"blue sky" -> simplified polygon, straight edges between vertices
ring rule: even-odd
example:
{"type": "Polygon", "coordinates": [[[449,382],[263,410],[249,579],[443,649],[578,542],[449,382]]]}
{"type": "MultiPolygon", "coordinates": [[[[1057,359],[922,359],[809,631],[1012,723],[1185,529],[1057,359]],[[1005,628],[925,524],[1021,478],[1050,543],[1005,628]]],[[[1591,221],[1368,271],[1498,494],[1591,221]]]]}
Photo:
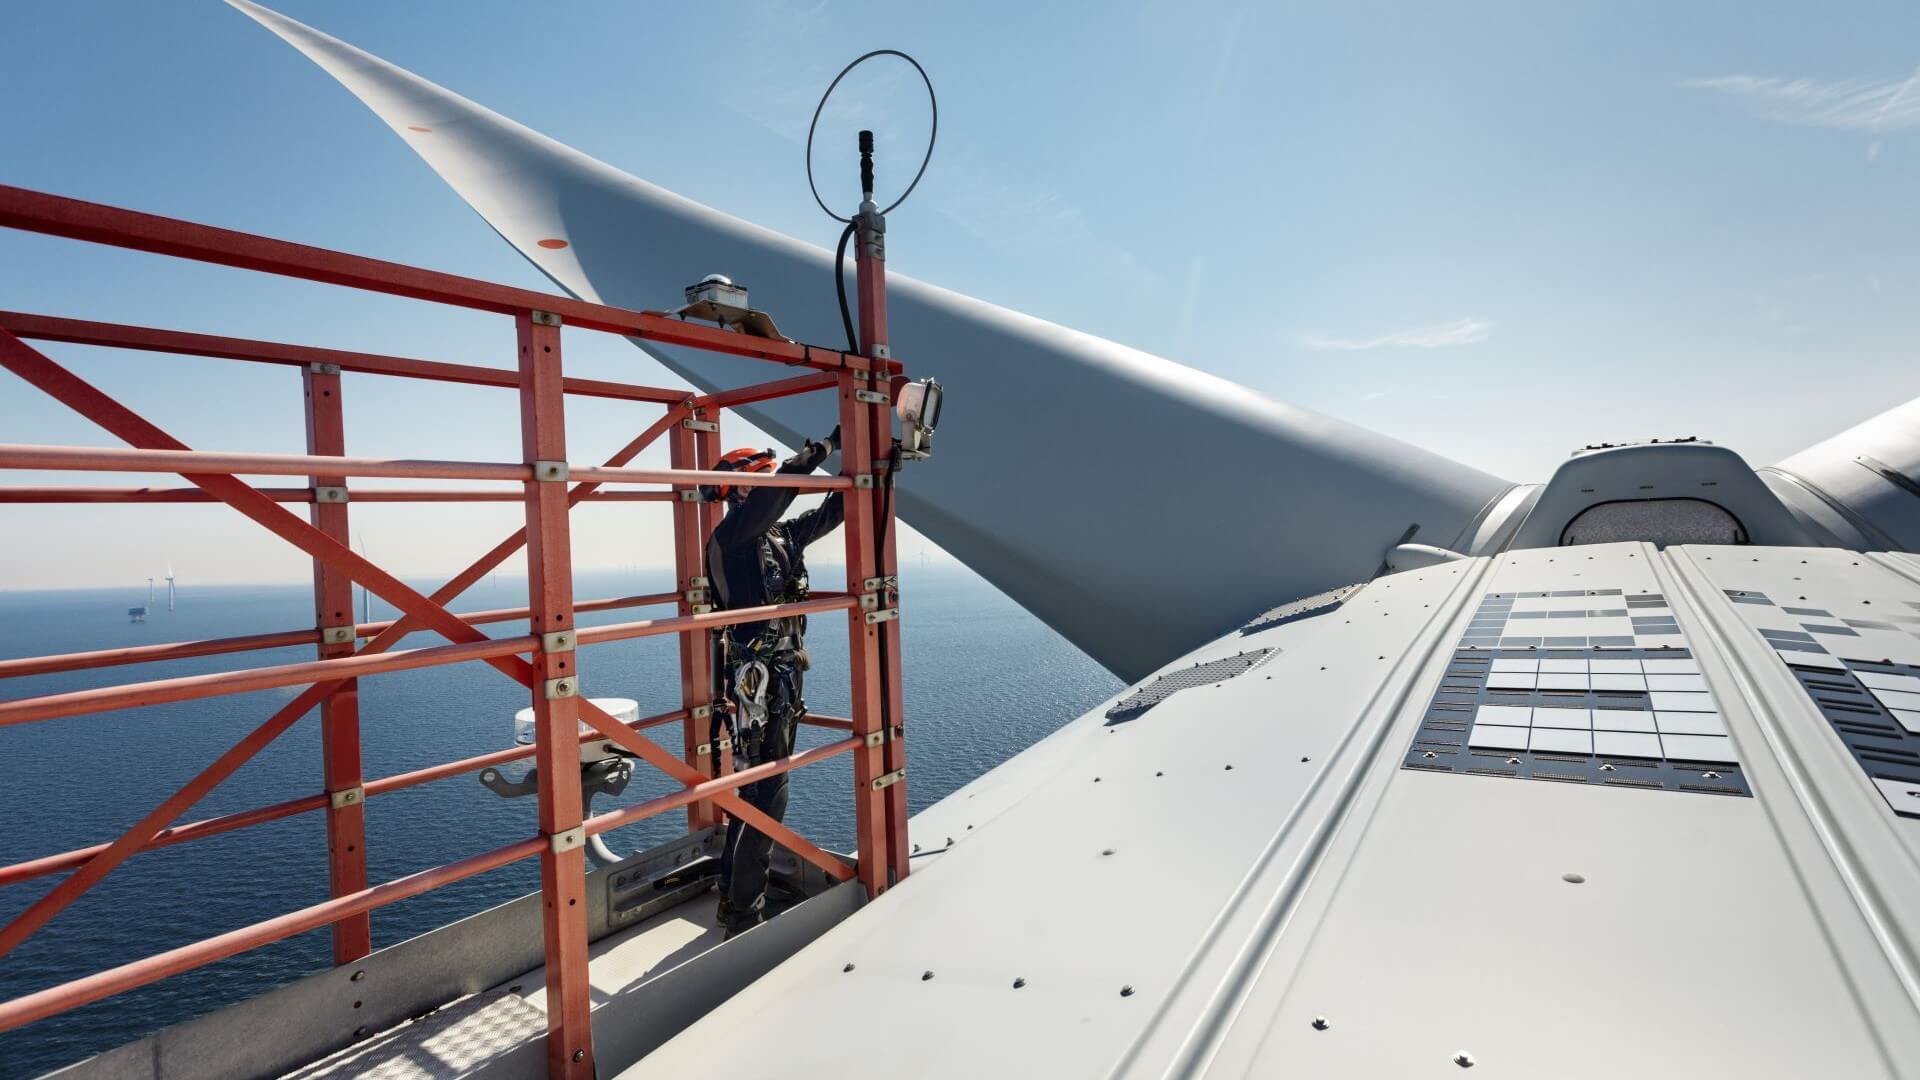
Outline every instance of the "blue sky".
{"type": "MultiPolygon", "coordinates": [[[[1081,4],[898,5],[750,0],[721,9],[656,4],[282,1],[281,9],[635,174],[776,229],[826,245],[836,235],[806,194],[800,148],[816,93],[858,51],[892,45],[918,54],[942,93],[941,145],[923,187],[894,219],[889,252],[898,270],[1224,375],[1270,395],[1393,434],[1516,480],[1543,480],[1569,449],[1587,442],[1697,433],[1764,465],[1920,392],[1920,218],[1912,210],[1920,168],[1920,11],[1901,4],[1317,5],[1081,4]]],[[[355,101],[297,54],[222,2],[14,3],[0,51],[0,181],[524,285],[547,285],[355,101]]],[[[512,333],[499,319],[0,231],[0,307],[504,365],[512,333]]],[[[219,507],[8,508],[0,540],[0,588],[140,581],[169,558],[188,582],[299,580],[305,563],[219,507]]],[[[297,375],[234,364],[54,347],[50,351],[198,447],[299,451],[297,375]]],[[[512,394],[356,378],[346,387],[352,452],[517,459],[512,394]]],[[[448,572],[517,524],[514,508],[362,507],[355,516],[373,554],[406,573],[448,572]]],[[[924,138],[925,111],[910,81],[882,70],[851,80],[827,120],[830,149],[862,122],[882,131],[882,176],[897,178],[924,138]]],[[[662,565],[660,513],[632,506],[581,511],[579,562],[586,566],[662,565]]],[[[109,444],[110,440],[0,373],[0,441],[109,444]]],[[[625,342],[576,332],[566,342],[575,374],[672,382],[625,342]]],[[[605,456],[651,414],[587,401],[570,414],[578,461],[605,456]]],[[[41,474],[11,482],[68,483],[109,479],[41,474]]]]}

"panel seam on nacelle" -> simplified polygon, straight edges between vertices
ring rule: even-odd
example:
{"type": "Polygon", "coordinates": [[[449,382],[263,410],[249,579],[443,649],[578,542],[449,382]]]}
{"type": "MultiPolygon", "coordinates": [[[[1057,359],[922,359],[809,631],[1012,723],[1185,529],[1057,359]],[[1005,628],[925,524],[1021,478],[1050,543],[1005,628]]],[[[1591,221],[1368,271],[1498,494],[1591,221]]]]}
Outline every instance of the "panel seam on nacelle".
{"type": "MultiPolygon", "coordinates": [[[[1666,578],[1679,589],[1704,643],[1719,657],[1767,746],[1767,756],[1746,752],[1757,800],[1780,839],[1783,852],[1799,871],[1803,894],[1821,924],[1827,921],[1816,898],[1810,894],[1795,848],[1786,841],[1775,800],[1762,790],[1766,764],[1756,776],[1751,765],[1768,762],[1777,769],[1829,862],[1896,980],[1905,992],[1911,1009],[1920,1012],[1920,967],[1901,930],[1900,920],[1878,898],[1873,875],[1854,857],[1833,808],[1808,776],[1808,765],[1785,730],[1782,719],[1758,684],[1765,676],[1753,669],[1741,651],[1733,646],[1728,624],[1736,615],[1689,550],[1676,549],[1665,558],[1654,556],[1655,574],[1666,578]]],[[[1769,659],[1778,666],[1768,672],[1792,683],[1792,692],[1779,695],[1787,701],[1806,700],[1798,682],[1770,651],[1769,659]]],[[[1892,1073],[1898,1074],[1897,1058],[1884,1041],[1878,1024],[1868,1023],[1878,1049],[1892,1073]]],[[[1837,949],[1835,958],[1865,1015],[1867,1001],[1837,949]]],[[[1810,721],[1819,724],[1823,739],[1832,740],[1830,730],[1808,701],[1810,721]]]]}
{"type": "MultiPolygon", "coordinates": [[[[1492,573],[1494,558],[1478,558],[1416,632],[1394,667],[1383,677],[1329,756],[1325,767],[1277,827],[1243,879],[1184,964],[1165,1003],[1118,1058],[1108,1075],[1118,1077],[1140,1063],[1137,1059],[1181,993],[1217,945],[1222,930],[1236,912],[1256,896],[1253,891],[1308,810],[1327,796],[1332,799],[1251,925],[1249,935],[1206,994],[1206,1003],[1159,1075],[1196,1075],[1203,1073],[1232,1030],[1262,971],[1316,881],[1321,880],[1326,858],[1357,815],[1369,819],[1400,769],[1382,768],[1381,755],[1404,720],[1408,705],[1432,668],[1440,678],[1436,657],[1467,612],[1466,598],[1492,573]],[[1350,765],[1337,782],[1329,783],[1337,764],[1350,765]],[[1376,779],[1376,769],[1389,775],[1376,779]]],[[[1463,567],[1465,560],[1444,566],[1463,567]]]]}

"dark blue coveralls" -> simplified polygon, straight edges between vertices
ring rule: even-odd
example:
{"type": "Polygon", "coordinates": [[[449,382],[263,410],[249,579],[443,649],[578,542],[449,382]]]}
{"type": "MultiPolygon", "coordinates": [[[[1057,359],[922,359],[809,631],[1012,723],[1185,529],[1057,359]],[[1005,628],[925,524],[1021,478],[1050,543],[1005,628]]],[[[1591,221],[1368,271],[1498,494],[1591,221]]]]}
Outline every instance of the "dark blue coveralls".
{"type": "MultiPolygon", "coordinates": [[[[807,595],[804,548],[842,523],[844,511],[840,492],[831,492],[819,507],[784,521],[779,520],[799,492],[791,488],[755,487],[731,507],[712,535],[707,550],[707,567],[718,609],[726,610],[797,601],[807,595]]],[[[765,730],[752,735],[742,730],[740,710],[733,710],[742,768],[784,757],[792,752],[797,724],[804,712],[803,673],[808,665],[804,647],[805,615],[734,625],[724,634],[717,674],[720,701],[732,700],[735,669],[752,658],[765,662],[769,676],[765,730]]],[[[731,933],[763,922],[773,839],[735,818],[730,821],[721,859],[720,922],[731,933]]],[[[777,821],[783,820],[788,798],[788,777],[784,773],[741,787],[741,797],[777,821]]],[[[781,473],[808,473],[832,452],[826,444],[810,442],[777,470],[781,473]]]]}

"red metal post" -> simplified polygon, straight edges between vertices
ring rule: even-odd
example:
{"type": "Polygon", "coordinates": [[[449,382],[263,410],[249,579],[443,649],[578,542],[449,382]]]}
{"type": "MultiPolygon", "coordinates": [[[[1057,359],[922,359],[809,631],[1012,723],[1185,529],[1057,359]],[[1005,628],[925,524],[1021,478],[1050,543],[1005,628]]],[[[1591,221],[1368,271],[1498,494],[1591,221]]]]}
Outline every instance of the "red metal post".
{"type": "Polygon", "coordinates": [[[593,1080],[586,915],[583,803],[579,782],[579,675],[575,645],[559,317],[537,310],[517,315],[524,457],[535,472],[526,489],[530,632],[542,638],[541,650],[533,655],[532,703],[534,710],[540,832],[549,840],[541,856],[544,936],[548,995],[548,1074],[554,1078],[593,1080]]]}
{"type": "MultiPolygon", "coordinates": [[[[330,889],[335,898],[367,889],[366,854],[364,848],[364,800],[357,679],[338,682],[320,705],[324,787],[330,799],[327,820],[330,889]]],[[[313,562],[316,622],[320,659],[352,656],[356,648],[352,578],[316,558],[313,562]]],[[[345,448],[341,377],[336,367],[315,364],[303,371],[308,454],[343,457],[345,448]]],[[[351,545],[344,476],[313,475],[312,525],[338,543],[351,545]]],[[[338,965],[358,959],[371,952],[370,915],[361,911],[332,926],[334,964],[338,965]]]]}
{"type": "MultiPolygon", "coordinates": [[[[682,707],[688,714],[683,726],[683,750],[685,763],[707,777],[721,776],[726,770],[712,754],[713,714],[713,633],[701,627],[677,635],[680,657],[682,707]]],[[[676,573],[681,595],[678,614],[689,616],[711,610],[713,599],[704,556],[708,531],[704,526],[703,503],[681,500],[672,507],[676,573]]],[[[676,426],[670,436],[670,465],[676,469],[700,468],[700,428],[713,423],[701,412],[694,412],[676,426]]],[[[717,824],[722,817],[712,801],[699,801],[687,806],[688,829],[694,831],[717,824]]]]}
{"type": "MultiPolygon", "coordinates": [[[[889,887],[883,785],[887,784],[883,745],[884,731],[880,677],[878,624],[870,619],[874,612],[863,598],[862,604],[849,611],[850,700],[854,734],[864,742],[854,753],[854,790],[858,875],[871,899],[889,887]]],[[[847,592],[867,594],[866,582],[877,574],[874,542],[875,502],[871,488],[857,487],[844,493],[847,592]]],[[[871,408],[855,396],[869,385],[848,372],[841,375],[840,403],[843,473],[859,482],[871,480],[873,469],[871,408]]]]}
{"type": "MultiPolygon", "coordinates": [[[[897,613],[877,624],[879,677],[881,685],[884,723],[882,763],[883,775],[896,780],[884,789],[885,832],[892,883],[909,873],[909,855],[906,790],[906,757],[897,587],[898,579],[892,463],[886,472],[874,472],[875,527],[878,532],[873,574],[880,582],[875,601],[877,611],[897,613]]],[[[873,461],[878,462],[891,457],[890,401],[894,390],[884,372],[892,365],[888,325],[884,218],[876,213],[870,218],[863,214],[857,236],[856,287],[859,304],[860,345],[867,356],[876,360],[878,369],[870,375],[869,389],[884,397],[871,404],[869,437],[873,461]]]]}

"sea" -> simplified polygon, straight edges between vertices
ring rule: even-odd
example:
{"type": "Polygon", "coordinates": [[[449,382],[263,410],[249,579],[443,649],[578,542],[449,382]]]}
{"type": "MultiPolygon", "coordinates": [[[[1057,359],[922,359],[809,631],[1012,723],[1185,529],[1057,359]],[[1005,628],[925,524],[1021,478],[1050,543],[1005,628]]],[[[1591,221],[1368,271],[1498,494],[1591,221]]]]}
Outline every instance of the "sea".
{"type": "MultiPolygon", "coordinates": [[[[935,564],[903,572],[902,625],[910,807],[917,812],[1121,689],[1119,681],[977,576],[959,566],[935,564]]],[[[311,813],[133,856],[0,962],[0,1000],[9,999],[322,901],[329,895],[323,815],[311,813]]],[[[299,691],[294,687],[0,728],[0,865],[113,840],[299,691]]],[[[311,627],[312,591],[308,585],[182,587],[171,612],[162,594],[143,623],[130,622],[127,608],[147,602],[144,587],[0,592],[0,659],[311,627]]],[[[329,967],[329,932],[320,929],[0,1035],[0,1078],[31,1077],[329,967]]],[[[373,676],[360,682],[365,774],[372,779],[511,746],[513,713],[528,703],[526,690],[482,663],[373,676]]],[[[522,839],[536,832],[534,799],[501,799],[468,773],[369,800],[366,843],[370,882],[382,882],[522,839]]],[[[190,822],[321,791],[318,719],[309,715],[182,817],[190,822]]],[[[678,707],[677,643],[669,636],[586,646],[579,663],[587,695],[636,699],[644,716],[678,707]]],[[[527,860],[373,912],[374,946],[384,947],[538,889],[537,861],[527,860]]],[[[312,645],[4,681],[1,699],[313,659],[312,645]]],[[[795,772],[787,821],[806,837],[837,851],[853,846],[851,764],[845,756],[795,772]]],[[[848,715],[847,640],[844,618],[813,619],[806,696],[814,712],[848,715]]],[[[660,572],[580,573],[574,589],[581,600],[660,591],[660,572]]],[[[503,576],[479,583],[451,607],[469,611],[525,606],[526,581],[503,576]]],[[[658,844],[685,829],[677,811],[608,834],[622,855],[658,844]]],[[[597,797],[599,811],[671,791],[672,783],[641,764],[620,798],[597,797]]],[[[0,888],[0,919],[10,919],[56,883],[49,876],[0,888]]],[[[651,607],[582,615],[580,626],[602,625],[671,612],[651,607]]],[[[831,740],[837,732],[803,728],[802,748],[831,740]]],[[[483,626],[494,637],[526,633],[524,623],[483,626]]],[[[677,748],[675,725],[650,733],[677,748]]],[[[401,648],[434,644],[430,635],[414,635],[401,648]]],[[[839,568],[819,566],[815,580],[834,579],[839,568]]],[[[376,598],[372,618],[395,616],[376,598]]],[[[427,593],[436,582],[409,582],[427,593]]]]}

